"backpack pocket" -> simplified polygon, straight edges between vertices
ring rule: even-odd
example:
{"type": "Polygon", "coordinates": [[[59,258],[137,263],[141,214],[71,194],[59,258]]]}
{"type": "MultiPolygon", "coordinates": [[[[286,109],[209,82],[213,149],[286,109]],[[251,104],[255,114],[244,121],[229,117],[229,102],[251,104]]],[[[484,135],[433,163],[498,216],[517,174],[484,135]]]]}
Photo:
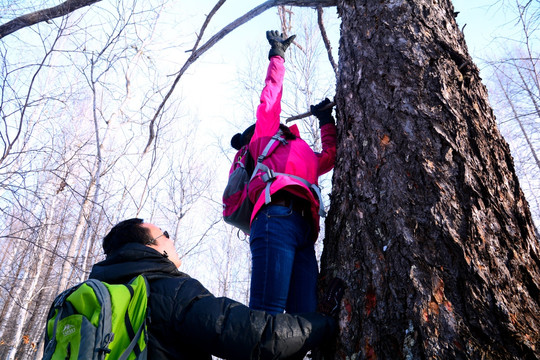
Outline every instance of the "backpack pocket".
{"type": "Polygon", "coordinates": [[[85,316],[78,314],[74,314],[59,320],[56,331],[56,350],[51,358],[60,360],[71,359],[75,360],[80,359],[92,358],[94,350],[96,328],[85,316]]]}
{"type": "Polygon", "coordinates": [[[248,194],[248,184],[250,180],[250,176],[244,167],[239,167],[232,172],[227,185],[224,191],[223,198],[223,213],[224,221],[229,224],[238,227],[247,234],[249,234],[250,228],[250,221],[253,205],[249,199],[248,194]]]}

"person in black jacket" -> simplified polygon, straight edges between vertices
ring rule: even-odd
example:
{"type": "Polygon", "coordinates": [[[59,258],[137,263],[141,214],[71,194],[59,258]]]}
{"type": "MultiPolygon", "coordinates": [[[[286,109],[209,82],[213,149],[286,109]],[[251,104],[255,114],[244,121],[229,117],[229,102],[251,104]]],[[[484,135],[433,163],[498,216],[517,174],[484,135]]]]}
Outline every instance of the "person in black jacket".
{"type": "Polygon", "coordinates": [[[189,360],[210,359],[212,355],[225,359],[301,359],[307,351],[330,339],[335,333],[337,326],[333,318],[322,313],[290,314],[271,315],[262,311],[252,310],[240,303],[225,297],[215,297],[196,280],[178,270],[180,260],[172,240],[167,232],[152,224],[144,223],[142,219],[128,219],[114,226],[103,240],[103,248],[107,258],[93,266],[90,277],[110,283],[125,283],[139,274],[144,274],[150,283],[148,359],[156,360],[163,359],[189,360]]]}

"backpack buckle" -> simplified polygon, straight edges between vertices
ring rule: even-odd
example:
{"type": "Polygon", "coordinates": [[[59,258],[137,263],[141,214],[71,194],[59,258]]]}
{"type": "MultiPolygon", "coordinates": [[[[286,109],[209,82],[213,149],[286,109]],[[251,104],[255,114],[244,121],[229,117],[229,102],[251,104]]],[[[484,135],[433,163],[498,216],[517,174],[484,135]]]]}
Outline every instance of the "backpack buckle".
{"type": "Polygon", "coordinates": [[[268,182],[273,181],[276,177],[276,176],[273,170],[269,168],[268,168],[265,173],[264,172],[261,176],[261,178],[264,182],[268,182]]]}
{"type": "Polygon", "coordinates": [[[103,347],[98,349],[98,352],[101,353],[110,354],[111,352],[111,348],[110,350],[109,346],[112,342],[114,339],[114,333],[111,332],[111,333],[106,334],[104,337],[103,347]]]}
{"type": "Polygon", "coordinates": [[[272,139],[279,141],[281,144],[285,145],[289,144],[288,143],[285,137],[284,138],[281,132],[273,136],[272,139]]]}

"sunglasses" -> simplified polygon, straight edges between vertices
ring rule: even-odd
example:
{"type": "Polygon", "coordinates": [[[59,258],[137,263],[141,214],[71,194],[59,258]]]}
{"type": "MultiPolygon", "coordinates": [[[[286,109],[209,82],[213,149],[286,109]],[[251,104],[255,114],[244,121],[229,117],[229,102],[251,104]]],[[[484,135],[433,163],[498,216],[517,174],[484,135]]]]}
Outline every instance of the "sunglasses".
{"type": "Polygon", "coordinates": [[[168,239],[170,239],[169,233],[166,231],[163,232],[163,233],[155,238],[150,240],[149,243],[154,244],[155,244],[156,240],[163,236],[164,236],[168,239]]]}

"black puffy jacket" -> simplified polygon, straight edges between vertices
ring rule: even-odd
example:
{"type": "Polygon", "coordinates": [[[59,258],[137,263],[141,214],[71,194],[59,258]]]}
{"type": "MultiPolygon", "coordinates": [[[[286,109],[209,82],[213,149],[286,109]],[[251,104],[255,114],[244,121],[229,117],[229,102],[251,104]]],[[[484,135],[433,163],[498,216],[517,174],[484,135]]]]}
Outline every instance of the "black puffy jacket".
{"type": "Polygon", "coordinates": [[[139,274],[145,274],[150,283],[150,293],[149,308],[150,313],[148,355],[149,360],[169,359],[182,360],[211,359],[211,355],[226,359],[236,360],[249,359],[285,359],[297,354],[303,354],[334,333],[336,326],[334,319],[318,313],[301,314],[297,315],[281,314],[273,316],[261,311],[255,311],[240,303],[224,297],[216,298],[196,280],[178,271],[173,263],[152,248],[131,242],[103,261],[94,265],[90,277],[110,283],[125,283],[139,274]]]}

